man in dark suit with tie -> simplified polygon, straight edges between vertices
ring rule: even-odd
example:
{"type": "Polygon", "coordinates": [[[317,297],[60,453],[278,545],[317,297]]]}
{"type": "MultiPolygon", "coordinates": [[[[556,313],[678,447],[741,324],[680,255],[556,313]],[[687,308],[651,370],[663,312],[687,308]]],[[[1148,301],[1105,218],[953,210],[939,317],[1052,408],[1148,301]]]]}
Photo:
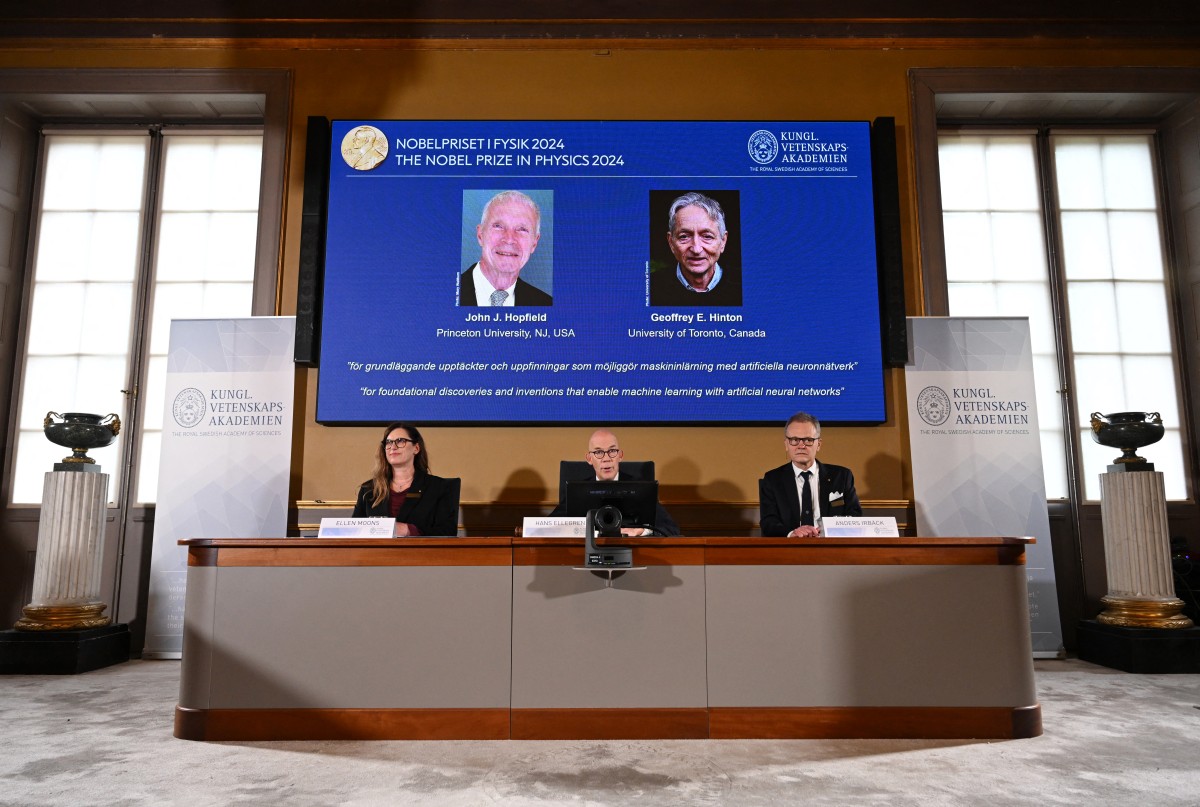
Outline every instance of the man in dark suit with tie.
{"type": "Polygon", "coordinates": [[[520,272],[534,252],[540,239],[541,212],[532,198],[519,191],[511,190],[498,193],[485,206],[476,234],[481,250],[480,260],[459,276],[459,306],[484,306],[499,307],[552,305],[552,296],[518,277],[520,272]]]}
{"type": "Polygon", "coordinates": [[[785,426],[785,451],[790,461],[784,465],[768,472],[759,482],[760,514],[761,531],[764,536],[817,537],[820,533],[815,523],[824,516],[862,516],[862,510],[856,491],[852,472],[846,467],[816,462],[816,456],[821,446],[821,428],[818,418],[800,411],[792,416],[785,426]]]}

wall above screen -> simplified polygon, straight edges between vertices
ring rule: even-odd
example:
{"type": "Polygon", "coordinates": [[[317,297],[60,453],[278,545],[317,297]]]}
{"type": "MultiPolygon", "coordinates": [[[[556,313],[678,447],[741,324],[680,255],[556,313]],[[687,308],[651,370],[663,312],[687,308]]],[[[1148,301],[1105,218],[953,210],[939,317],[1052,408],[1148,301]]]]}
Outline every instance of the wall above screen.
{"type": "Polygon", "coordinates": [[[870,132],[868,122],[347,121],[332,122],[316,420],[328,424],[363,424],[398,420],[450,424],[777,423],[801,408],[829,422],[871,423],[885,420],[870,132]]]}

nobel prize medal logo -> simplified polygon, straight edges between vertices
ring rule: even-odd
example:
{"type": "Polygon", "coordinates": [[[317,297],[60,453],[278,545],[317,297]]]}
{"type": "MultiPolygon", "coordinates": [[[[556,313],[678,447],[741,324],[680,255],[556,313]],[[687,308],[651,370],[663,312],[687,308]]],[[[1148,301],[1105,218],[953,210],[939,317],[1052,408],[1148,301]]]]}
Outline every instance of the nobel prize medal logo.
{"type": "Polygon", "coordinates": [[[341,144],[341,154],[347,165],[353,169],[361,171],[371,170],[386,158],[388,151],[387,138],[380,129],[369,125],[360,125],[350,130],[344,137],[341,144]]]}
{"type": "Polygon", "coordinates": [[[194,427],[202,421],[206,412],[206,400],[204,394],[196,388],[185,388],[176,395],[172,405],[172,414],[176,422],[181,426],[188,428],[194,427]]]}
{"type": "Polygon", "coordinates": [[[926,423],[932,426],[940,426],[949,418],[951,407],[950,398],[944,390],[936,386],[928,386],[921,390],[917,399],[917,412],[926,423]]]}
{"type": "Polygon", "coordinates": [[[752,159],[758,163],[763,165],[771,163],[776,157],[779,151],[778,142],[774,134],[766,130],[757,130],[750,137],[748,143],[748,150],[752,159]]]}

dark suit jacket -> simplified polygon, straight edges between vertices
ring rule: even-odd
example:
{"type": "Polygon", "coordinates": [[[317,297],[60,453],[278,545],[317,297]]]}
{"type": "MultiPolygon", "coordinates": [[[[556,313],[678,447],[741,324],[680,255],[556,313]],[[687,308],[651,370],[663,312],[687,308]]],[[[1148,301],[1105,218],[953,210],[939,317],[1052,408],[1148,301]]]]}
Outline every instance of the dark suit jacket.
{"type": "MultiPolygon", "coordinates": [[[[416,474],[413,483],[396,519],[400,522],[414,525],[422,536],[457,536],[457,530],[461,480],[457,478],[443,478],[429,474],[416,474]]],[[[353,517],[386,517],[390,515],[388,497],[376,505],[371,504],[373,496],[371,481],[366,481],[359,489],[353,517]]]]}
{"type": "MultiPolygon", "coordinates": [[[[552,306],[552,297],[541,290],[519,278],[514,286],[514,306],[552,306]]],[[[483,303],[477,302],[475,288],[471,275],[477,263],[460,275],[459,306],[489,306],[490,300],[483,303]]]]}
{"type": "MultiPolygon", "coordinates": [[[[655,528],[658,533],[669,536],[678,536],[682,533],[675,521],[660,503],[656,503],[655,528]]],[[[553,517],[566,515],[565,500],[564,494],[560,492],[560,502],[549,515],[553,517]]],[[[619,472],[617,481],[633,481],[633,477],[619,472]]],[[[589,476],[581,477],[581,481],[595,478],[594,470],[588,465],[589,476]]]]}
{"type": "Polygon", "coordinates": [[[742,292],[741,273],[738,268],[721,265],[722,279],[714,289],[708,292],[698,293],[685,289],[676,276],[675,267],[660,269],[651,273],[649,292],[651,306],[742,306],[742,292]]]}
{"type": "MultiPolygon", "coordinates": [[[[794,466],[790,462],[766,473],[759,483],[760,513],[760,525],[763,536],[785,536],[800,524],[801,510],[794,466]]],[[[824,463],[817,461],[821,516],[862,516],[862,509],[856,491],[852,472],[846,467],[824,463]],[[829,501],[829,494],[840,492],[841,498],[835,501],[829,501]]]]}

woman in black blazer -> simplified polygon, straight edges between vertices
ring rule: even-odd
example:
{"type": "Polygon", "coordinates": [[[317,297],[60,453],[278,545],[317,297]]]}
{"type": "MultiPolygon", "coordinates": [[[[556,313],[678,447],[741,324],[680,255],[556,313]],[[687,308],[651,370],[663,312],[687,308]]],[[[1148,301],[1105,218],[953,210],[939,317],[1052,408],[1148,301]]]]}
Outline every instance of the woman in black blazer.
{"type": "Polygon", "coordinates": [[[377,449],[375,468],[372,478],[360,485],[353,517],[388,516],[396,519],[396,537],[442,536],[457,536],[460,479],[438,477],[429,473],[430,464],[426,445],[418,429],[411,424],[393,423],[387,427],[377,449]]]}

